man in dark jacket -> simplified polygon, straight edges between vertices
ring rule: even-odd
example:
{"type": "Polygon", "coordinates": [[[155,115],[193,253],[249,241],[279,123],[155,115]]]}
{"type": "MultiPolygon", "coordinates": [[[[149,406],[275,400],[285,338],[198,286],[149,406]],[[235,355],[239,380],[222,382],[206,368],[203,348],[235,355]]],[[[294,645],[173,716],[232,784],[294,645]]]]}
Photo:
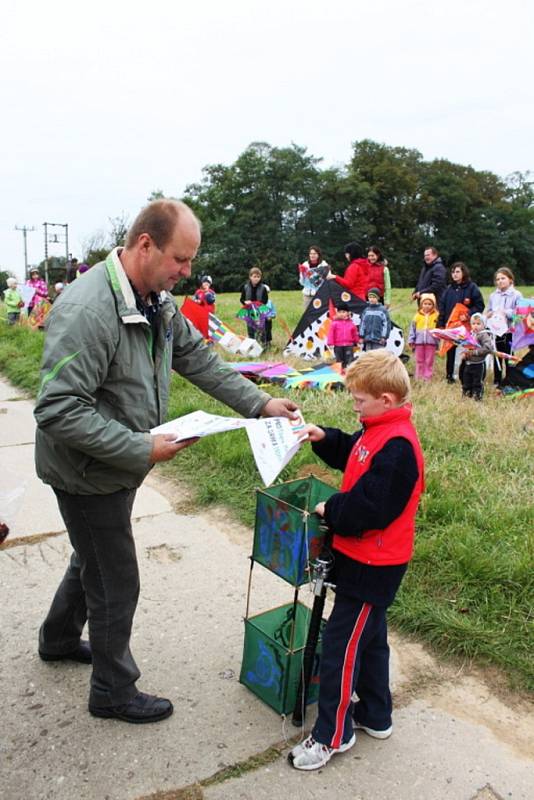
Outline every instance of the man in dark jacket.
{"type": "Polygon", "coordinates": [[[433,247],[427,247],[424,251],[424,265],[421,270],[417,284],[412,295],[412,300],[418,300],[420,296],[423,292],[430,292],[434,294],[439,305],[440,297],[446,286],[446,269],[441,259],[437,250],[433,247]]]}

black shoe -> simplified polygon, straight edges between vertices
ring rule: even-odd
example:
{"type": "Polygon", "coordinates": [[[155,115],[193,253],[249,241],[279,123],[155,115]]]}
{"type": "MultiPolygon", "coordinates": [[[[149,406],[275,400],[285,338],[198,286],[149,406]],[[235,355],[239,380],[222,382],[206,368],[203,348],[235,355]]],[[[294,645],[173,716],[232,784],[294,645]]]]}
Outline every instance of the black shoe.
{"type": "Polygon", "coordinates": [[[79,645],[73,650],[63,654],[50,654],[39,651],[39,657],[44,661],[58,661],[69,660],[81,663],[88,664],[92,664],[92,656],[90,642],[81,639],[79,645]]]}
{"type": "Polygon", "coordinates": [[[131,723],[138,724],[157,722],[170,716],[173,712],[173,704],[167,699],[139,692],[133,699],[126,704],[118,706],[104,707],[97,707],[89,705],[88,709],[93,716],[107,718],[111,718],[131,723]]]}
{"type": "Polygon", "coordinates": [[[456,383],[455,382],[455,378],[451,376],[447,376],[446,381],[447,379],[447,383],[452,384],[456,383]]]}

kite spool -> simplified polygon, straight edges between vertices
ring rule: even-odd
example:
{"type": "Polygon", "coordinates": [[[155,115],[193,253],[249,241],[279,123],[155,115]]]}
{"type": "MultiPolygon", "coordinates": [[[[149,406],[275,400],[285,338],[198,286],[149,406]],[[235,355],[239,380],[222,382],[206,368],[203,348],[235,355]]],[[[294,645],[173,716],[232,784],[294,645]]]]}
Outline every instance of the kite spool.
{"type": "MultiPolygon", "coordinates": [[[[299,587],[310,580],[310,563],[318,557],[322,549],[324,532],[319,525],[319,517],[312,512],[316,504],[327,500],[336,490],[312,476],[257,490],[256,522],[247,596],[244,647],[240,681],[258,697],[280,714],[291,713],[294,708],[301,676],[303,656],[311,613],[310,609],[299,601],[299,587]],[[253,615],[249,615],[253,567],[256,562],[294,587],[293,600],[281,606],[253,615]]],[[[307,703],[317,702],[321,643],[320,636],[313,665],[307,703]]]]}

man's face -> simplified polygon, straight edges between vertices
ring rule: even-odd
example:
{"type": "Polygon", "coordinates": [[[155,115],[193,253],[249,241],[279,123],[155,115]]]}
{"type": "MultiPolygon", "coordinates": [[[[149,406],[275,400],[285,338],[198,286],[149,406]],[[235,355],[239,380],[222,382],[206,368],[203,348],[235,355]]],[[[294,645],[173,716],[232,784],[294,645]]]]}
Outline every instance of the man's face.
{"type": "Polygon", "coordinates": [[[143,277],[146,285],[151,291],[160,292],[164,290],[169,291],[181,280],[191,276],[192,262],[197,253],[201,239],[198,225],[193,218],[186,218],[179,221],[175,228],[174,233],[170,241],[161,251],[148,236],[149,246],[146,252],[146,256],[143,271],[143,277]]]}
{"type": "Polygon", "coordinates": [[[435,252],[434,251],[430,249],[426,249],[424,252],[424,260],[426,264],[431,264],[436,258],[437,257],[435,252]]]}

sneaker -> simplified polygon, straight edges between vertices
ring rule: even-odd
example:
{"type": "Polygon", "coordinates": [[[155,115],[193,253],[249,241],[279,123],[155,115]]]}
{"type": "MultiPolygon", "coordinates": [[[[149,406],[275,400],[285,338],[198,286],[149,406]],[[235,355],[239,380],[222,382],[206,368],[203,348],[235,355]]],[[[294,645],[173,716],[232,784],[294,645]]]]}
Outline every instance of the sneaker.
{"type": "Polygon", "coordinates": [[[356,736],[354,733],[349,741],[341,744],[339,748],[333,748],[318,742],[310,735],[303,742],[292,749],[288,756],[289,763],[296,769],[308,771],[318,769],[326,765],[326,764],[334,754],[344,752],[352,748],[356,740],[356,736]]]}
{"type": "Polygon", "coordinates": [[[354,719],[353,724],[354,729],[358,730],[362,730],[372,737],[378,739],[386,739],[390,737],[392,733],[393,729],[392,725],[387,728],[383,730],[378,730],[372,729],[361,724],[354,719]]]}

